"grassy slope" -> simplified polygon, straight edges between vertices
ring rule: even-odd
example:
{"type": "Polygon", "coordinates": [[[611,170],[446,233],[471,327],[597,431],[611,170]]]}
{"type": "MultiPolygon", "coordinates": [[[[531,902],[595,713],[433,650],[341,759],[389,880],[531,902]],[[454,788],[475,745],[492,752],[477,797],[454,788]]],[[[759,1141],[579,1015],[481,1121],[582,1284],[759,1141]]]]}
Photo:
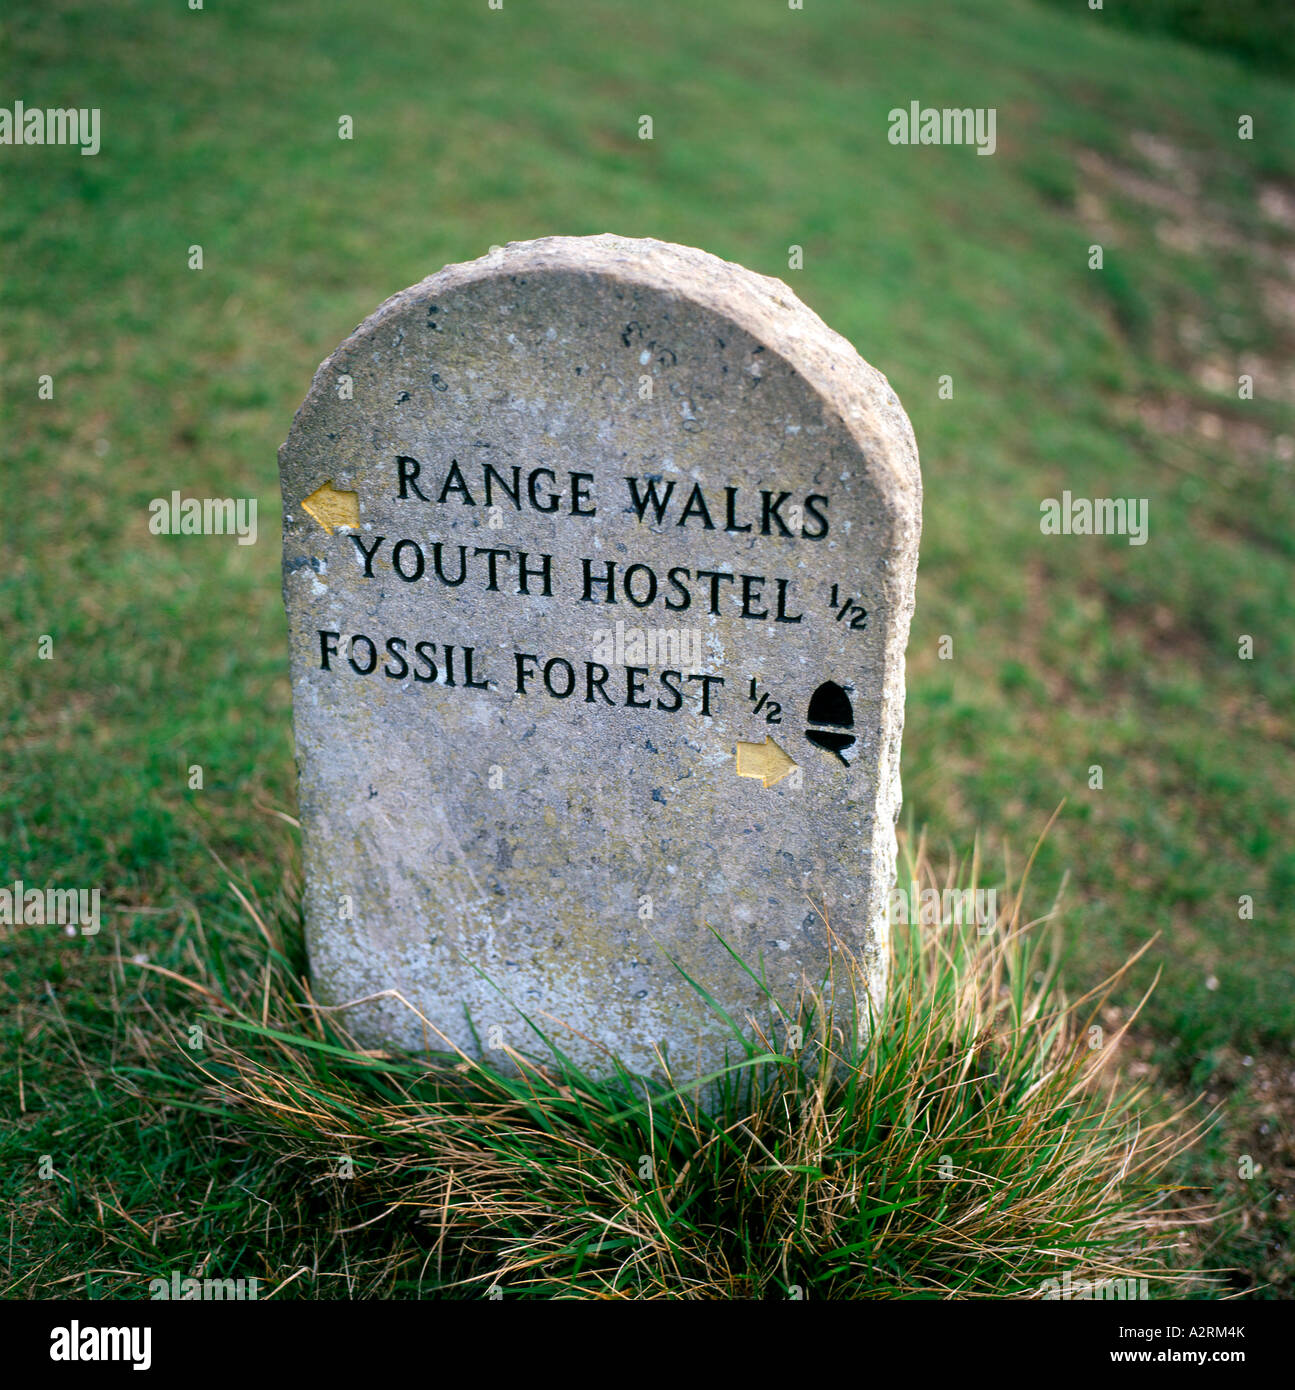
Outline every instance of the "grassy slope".
{"type": "MultiPolygon", "coordinates": [[[[26,103],[100,105],[105,149],[96,159],[69,150],[6,149],[0,159],[0,237],[5,242],[0,437],[8,504],[0,513],[0,882],[100,885],[115,906],[98,941],[71,942],[39,931],[0,942],[6,984],[24,1000],[6,1033],[26,1033],[21,1099],[39,1153],[66,1103],[56,1007],[94,1021],[116,932],[127,955],[174,967],[244,930],[208,846],[271,898],[280,889],[286,828],[255,807],[292,808],[289,702],[279,591],[275,451],[316,364],[385,295],[493,243],[549,233],[619,232],[689,242],[779,276],[888,374],[911,414],[923,454],[927,504],[918,607],[911,649],[905,789],[913,817],[965,847],[979,827],[990,846],[1024,846],[1063,796],[1070,802],[1035,869],[1045,891],[1070,870],[1072,980],[1089,982],[1155,930],[1164,980],[1147,1016],[1151,1046],[1183,1080],[1206,1081],[1236,1055],[1288,1052],[1294,1038],[1290,755],[1293,622],[1290,461],[1279,462],[1271,439],[1293,427],[1275,402],[1290,391],[1292,236],[1260,210],[1295,181],[1295,100],[1232,62],[1102,25],[1100,15],[1010,4],[870,8],[818,0],[804,11],[725,5],[30,5],[0,20],[5,73],[26,103]],[[889,147],[885,112],[911,100],[998,108],[999,153],[979,159],[970,149],[889,147]],[[146,502],[173,490],[259,498],[262,542],[151,537],[146,502]],[[1037,503],[1061,491],[1151,499],[1151,537],[1140,549],[1116,539],[1043,538],[1037,503]],[[1240,403],[1225,384],[1254,371],[1259,399],[1240,403]],[[1086,269],[1087,245],[1103,241],[1107,269],[1086,269]],[[1257,139],[1235,137],[1238,112],[1255,115],[1257,139]],[[1168,144],[1168,165],[1148,155],[1144,132],[1168,144]],[[36,375],[57,380],[53,402],[37,402],[36,375]],[[656,140],[635,138],[638,115],[654,115],[656,140]],[[1236,898],[1255,897],[1255,921],[1237,921],[1236,898]],[[185,769],[205,768],[205,791],[187,791],[185,769]],[[54,661],[37,661],[36,638],[53,634],[54,661]],[[1237,636],[1252,634],[1256,660],[1237,660],[1237,636]],[[805,269],[786,270],[787,246],[805,247],[805,269]],[[356,139],[336,139],[338,115],[355,118],[356,139]],[[187,247],[204,246],[205,270],[186,269],[187,247]],[[1087,790],[1087,767],[1101,763],[1106,788],[1087,790]],[[940,634],[952,634],[956,659],[937,660],[940,634]],[[951,374],[954,399],[937,399],[937,378],[951,374]]],[[[5,1103],[19,1102],[17,1073],[4,1077],[5,1103]]]]}

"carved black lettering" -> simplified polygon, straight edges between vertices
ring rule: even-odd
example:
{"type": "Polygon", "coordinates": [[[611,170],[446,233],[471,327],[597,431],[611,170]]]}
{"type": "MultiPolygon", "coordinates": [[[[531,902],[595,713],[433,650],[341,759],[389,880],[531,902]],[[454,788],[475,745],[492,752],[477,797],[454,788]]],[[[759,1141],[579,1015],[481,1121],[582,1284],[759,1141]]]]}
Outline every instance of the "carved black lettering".
{"type": "Polygon", "coordinates": [[[377,666],[377,649],[375,643],[369,638],[361,633],[352,636],[349,643],[348,662],[356,673],[363,675],[371,674],[377,666]],[[368,649],[368,657],[367,664],[363,667],[356,662],[355,655],[356,648],[358,643],[364,643],[368,649]]]}
{"type": "Polygon", "coordinates": [[[820,540],[827,537],[829,529],[829,524],[825,511],[829,504],[829,499],[825,495],[812,494],[806,497],[805,506],[806,517],[815,520],[818,524],[818,529],[810,531],[807,525],[802,525],[802,537],[809,540],[820,540]],[[815,507],[814,503],[822,503],[823,511],[815,507]]]}
{"type": "Polygon", "coordinates": [[[497,482],[517,510],[521,509],[520,493],[521,481],[521,466],[513,466],[513,484],[511,489],[493,465],[485,464],[483,471],[483,481],[485,505],[492,505],[492,481],[497,482]]]}
{"type": "Polygon", "coordinates": [[[683,693],[679,683],[684,679],[682,673],[676,670],[663,670],[660,674],[660,683],[674,698],[673,704],[665,704],[659,696],[656,703],[657,709],[663,712],[676,712],[682,707],[683,693]],[[671,678],[677,683],[672,683],[671,678]]]}
{"type": "Polygon", "coordinates": [[[754,610],[752,605],[760,599],[760,588],[766,581],[763,576],[743,574],[741,578],[742,582],[742,617],[752,619],[767,619],[769,614],[767,609],[754,610]]]}
{"type": "Polygon", "coordinates": [[[516,693],[522,695],[528,693],[526,683],[534,674],[534,668],[538,661],[538,656],[520,652],[515,652],[516,684],[516,693]]]}
{"type": "Polygon", "coordinates": [[[438,541],[433,544],[433,556],[434,566],[438,579],[443,583],[452,587],[462,584],[466,577],[466,545],[458,546],[460,563],[458,577],[450,578],[445,574],[442,561],[443,543],[438,541]]]}
{"type": "Polygon", "coordinates": [[[420,500],[427,501],[427,497],[420,490],[414,480],[418,477],[421,470],[421,465],[419,461],[409,456],[398,456],[396,461],[398,472],[398,499],[407,499],[407,489],[411,488],[414,493],[420,500]]]}
{"type": "Polygon", "coordinates": [[[710,715],[710,693],[712,684],[722,687],[725,683],[723,678],[705,674],[692,674],[685,678],[688,683],[695,680],[702,682],[701,715],[710,715]]]}
{"type": "Polygon", "coordinates": [[[683,527],[694,514],[701,517],[705,529],[711,530],[715,529],[707,508],[700,484],[695,484],[692,492],[676,525],[683,527]]]}
{"type": "Polygon", "coordinates": [[[674,567],[669,570],[667,578],[672,587],[681,595],[682,602],[673,602],[668,596],[665,600],[665,607],[672,611],[683,611],[689,608],[691,604],[691,592],[683,581],[690,578],[690,571],[684,567],[674,567]]]}
{"type": "Polygon", "coordinates": [[[626,596],[634,606],[642,608],[650,605],[655,599],[658,585],[655,572],[645,564],[636,564],[629,567],[625,572],[623,583],[626,596]],[[640,573],[647,576],[647,591],[645,596],[641,598],[637,597],[634,591],[634,576],[640,573]]]}
{"type": "Polygon", "coordinates": [[[389,661],[384,665],[383,672],[385,676],[394,679],[404,679],[409,673],[409,666],[404,654],[407,645],[406,640],[398,637],[389,637],[386,643],[386,649],[390,658],[400,662],[399,670],[393,670],[389,661]]]}
{"type": "Polygon", "coordinates": [[[652,506],[657,524],[662,522],[675,486],[673,479],[667,483],[663,494],[658,497],[657,488],[658,479],[652,478],[646,479],[646,490],[644,495],[640,496],[638,485],[639,481],[636,477],[627,476],[626,481],[629,488],[632,503],[640,523],[644,521],[645,512],[648,506],[652,506]]]}
{"type": "Polygon", "coordinates": [[[392,566],[399,577],[407,582],[413,582],[419,579],[424,571],[424,557],[420,546],[414,541],[410,539],[403,539],[395,545],[392,555],[392,566]],[[416,563],[412,573],[406,573],[401,561],[401,556],[406,547],[412,548],[416,563]]]}
{"type": "Polygon", "coordinates": [[[541,554],[539,568],[533,567],[528,564],[530,557],[527,551],[519,551],[517,557],[519,570],[518,577],[518,595],[530,595],[529,580],[533,578],[543,578],[543,597],[552,597],[551,582],[551,572],[552,556],[548,554],[541,554]]]}
{"type": "Polygon", "coordinates": [[[736,498],[740,489],[735,486],[726,486],[726,519],[725,530],[729,532],[742,533],[752,532],[752,524],[748,523],[743,525],[736,523],[736,498]]]}
{"type": "Polygon", "coordinates": [[[489,689],[489,678],[479,681],[473,680],[474,647],[464,647],[464,683],[467,688],[482,689],[489,689]]]}
{"type": "Polygon", "coordinates": [[[424,664],[428,671],[428,675],[421,675],[416,667],[413,673],[415,681],[427,683],[437,681],[438,673],[434,658],[436,644],[425,640],[416,643],[414,648],[416,660],[424,664]]]}
{"type": "Polygon", "coordinates": [[[780,577],[776,580],[777,594],[777,601],[775,621],[783,623],[798,623],[802,621],[803,615],[787,615],[786,608],[787,589],[791,581],[780,577]]]}
{"type": "Polygon", "coordinates": [[[632,708],[648,709],[652,707],[651,700],[636,700],[635,696],[644,694],[644,683],[650,673],[648,668],[626,666],[627,688],[626,706],[632,708]]]}
{"type": "Polygon", "coordinates": [[[603,602],[611,604],[617,602],[615,594],[615,561],[605,561],[606,569],[606,578],[593,577],[591,569],[593,562],[586,557],[582,561],[583,573],[583,592],[581,602],[596,602],[592,596],[592,589],[595,584],[604,586],[605,592],[603,602]]]}
{"type": "Polygon", "coordinates": [[[735,575],[714,571],[706,571],[698,570],[695,575],[699,580],[710,579],[710,601],[709,612],[713,615],[719,613],[719,586],[721,582],[735,583],[735,575]]]}
{"type": "Polygon", "coordinates": [[[571,664],[561,657],[553,657],[543,667],[543,680],[548,693],[555,698],[560,699],[568,698],[573,692],[576,680],[575,671],[571,664]],[[551,680],[551,673],[554,669],[561,667],[565,672],[565,690],[556,690],[551,680]]]}
{"type": "Polygon", "coordinates": [[[773,494],[767,491],[761,491],[762,504],[761,533],[766,536],[771,534],[770,521],[775,521],[782,536],[791,537],[795,534],[787,527],[778,510],[782,504],[790,498],[790,492],[778,492],[776,500],[771,501],[773,494]]]}
{"type": "Polygon", "coordinates": [[[549,505],[542,505],[537,496],[537,488],[538,480],[542,477],[547,477],[551,485],[556,485],[556,476],[553,471],[547,468],[542,468],[531,471],[528,481],[528,494],[532,507],[543,513],[551,513],[557,511],[559,506],[559,497],[556,492],[550,493],[547,499],[549,505]]]}
{"type": "Polygon", "coordinates": [[[465,505],[472,506],[476,504],[470,493],[456,460],[452,460],[450,469],[448,473],[438,501],[443,504],[451,492],[459,493],[465,505]]]}
{"type": "Polygon", "coordinates": [[[473,554],[478,556],[485,555],[488,561],[489,579],[487,586],[487,592],[498,592],[497,571],[497,562],[500,557],[507,559],[511,557],[511,550],[485,547],[476,547],[473,554]]]}
{"type": "Polygon", "coordinates": [[[609,669],[599,663],[586,661],[586,703],[596,703],[594,699],[594,690],[598,691],[607,705],[614,705],[615,701],[608,695],[604,687],[610,674],[609,669]]]}
{"type": "Polygon", "coordinates": [[[382,536],[375,537],[372,546],[366,550],[361,537],[352,533],[350,537],[363,557],[365,578],[373,578],[372,563],[378,549],[386,538],[382,536]]]}
{"type": "Polygon", "coordinates": [[[591,495],[581,484],[593,482],[593,475],[579,472],[571,472],[570,477],[572,502],[571,507],[571,515],[575,516],[590,517],[596,516],[596,506],[584,511],[580,503],[592,500],[591,495]]]}

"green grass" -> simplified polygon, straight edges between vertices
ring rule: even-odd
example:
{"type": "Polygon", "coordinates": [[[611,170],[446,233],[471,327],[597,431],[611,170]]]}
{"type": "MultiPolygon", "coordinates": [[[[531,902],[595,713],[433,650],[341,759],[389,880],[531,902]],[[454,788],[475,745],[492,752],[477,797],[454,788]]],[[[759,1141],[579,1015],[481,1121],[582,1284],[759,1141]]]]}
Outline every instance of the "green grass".
{"type": "MultiPolygon", "coordinates": [[[[1111,1084],[1108,1065],[1122,1038],[1103,1035],[1099,992],[1069,1003],[1058,988],[1045,917],[1027,921],[1023,884],[1009,892],[992,934],[969,924],[905,929],[887,1003],[861,1052],[847,1043],[866,973],[841,953],[830,985],[836,1017],[810,992],[795,1013],[774,1006],[754,1037],[734,1023],[730,1066],[686,1086],[637,1079],[609,1058],[600,1081],[563,1056],[561,1035],[538,1031],[505,1073],[461,1054],[412,1060],[359,1049],[301,983],[301,929],[295,914],[246,899],[242,929],[228,932],[238,962],[203,956],[189,975],[118,956],[107,962],[116,1008],[57,1029],[64,1086],[88,1085],[95,1100],[84,1121],[66,1104],[47,1167],[33,1179],[18,1135],[0,1139],[1,1179],[21,1201],[11,1239],[21,1263],[4,1294],[34,1298],[60,1291],[143,1300],[157,1278],[258,1279],[262,1296],[589,1298],[1039,1298],[1069,1280],[1119,1281],[1126,1297],[1162,1297],[1210,1286],[1183,1256],[1194,1210],[1164,1177],[1194,1135],[1184,1116],[1151,1118],[1146,1087],[1111,1084]],[[113,1085],[101,1088],[83,1054],[110,1045],[113,1085]],[[174,1196],[206,1182],[202,1200],[176,1211],[174,1196]],[[123,1130],[140,1162],[120,1164],[123,1130]]],[[[944,886],[921,848],[905,871],[924,887],[944,886]]]]}
{"type": "MultiPolygon", "coordinates": [[[[1295,73],[1295,14],[1288,7],[1271,5],[1265,0],[1140,0],[1135,4],[1113,2],[1102,8],[1111,22],[1139,29],[1166,33],[1197,44],[1211,51],[1230,53],[1272,71],[1280,71],[1288,77],[1295,73]]],[[[1073,5],[1073,0],[1051,0],[1058,5],[1073,5]]]]}
{"type": "MultiPolygon", "coordinates": [[[[1230,58],[1025,0],[881,7],[817,0],[807,8],[537,3],[455,7],[219,3],[201,11],[124,2],[11,6],[0,20],[6,89],[29,103],[100,106],[103,152],[6,147],[0,160],[3,330],[0,334],[0,459],[6,484],[0,578],[0,881],[101,887],[112,910],[97,940],[25,928],[0,937],[6,997],[2,1093],[20,1168],[57,1149],[74,1171],[81,1214],[108,1200],[146,1227],[172,1212],[173,1259],[210,1234],[203,1203],[239,1202],[238,1167],[211,1113],[179,1111],[140,1134],[117,1094],[123,1043],[107,1014],[140,987],[116,954],[218,979],[237,997],[258,968],[223,863],[262,901],[289,903],[283,867],[294,795],[284,622],[279,595],[275,450],[319,360],[388,294],[498,241],[609,230],[692,243],[783,279],[888,375],[912,417],[924,463],[925,513],[903,758],[908,811],[940,843],[1029,844],[1063,796],[1068,801],[1033,870],[1049,895],[1069,872],[1066,978],[1091,983],[1158,937],[1110,1001],[1125,1019],[1158,969],[1162,980],[1136,1026],[1143,1054],[1183,1096],[1217,1087],[1227,1116],[1189,1174],[1224,1203],[1213,1249],[1251,1282],[1291,1291],[1292,1089],[1284,1061],[1295,1042],[1291,725],[1295,646],[1290,393],[1295,101],[1289,87],[1230,58]],[[888,146],[886,111],[911,100],[997,108],[999,152],[888,146]],[[260,543],[149,535],[146,503],[173,490],[259,499],[260,543]],[[1151,542],[1041,536],[1038,504],[1061,492],[1149,498],[1151,542]],[[1260,1176],[1236,1178],[1237,1152],[1252,1152],[1260,1176]],[[639,114],[655,115],[655,140],[635,138],[639,114]],[[1242,371],[1256,377],[1256,399],[1236,398],[1242,371]],[[1240,112],[1254,115],[1255,140],[1236,138],[1240,112]],[[55,376],[54,400],[37,400],[39,374],[55,376]],[[789,245],[804,246],[804,270],[786,270],[789,245]],[[355,118],[355,140],[337,140],[339,115],[355,118]],[[1086,268],[1091,243],[1105,246],[1104,270],[1086,268]],[[1254,660],[1238,660],[1238,635],[1254,636],[1254,660]],[[185,268],[192,243],[204,246],[205,269],[185,268]],[[67,1071],[72,1037],[84,1068],[67,1071]]],[[[34,1234],[29,1259],[64,1276],[90,1264],[89,1249],[54,1218],[34,1234]]]]}

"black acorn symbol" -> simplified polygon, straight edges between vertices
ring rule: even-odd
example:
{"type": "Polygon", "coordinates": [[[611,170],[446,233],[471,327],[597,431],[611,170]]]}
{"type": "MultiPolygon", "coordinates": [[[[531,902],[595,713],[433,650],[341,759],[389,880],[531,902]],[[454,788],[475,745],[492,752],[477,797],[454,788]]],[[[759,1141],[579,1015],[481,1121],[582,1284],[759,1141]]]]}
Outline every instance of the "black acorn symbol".
{"type": "MultiPolygon", "coordinates": [[[[807,722],[811,724],[832,725],[839,729],[853,727],[854,721],[852,705],[846,690],[835,681],[825,681],[815,690],[809,702],[807,722]]],[[[855,735],[816,729],[806,729],[806,737],[811,743],[832,753],[845,765],[850,766],[842,752],[856,742],[855,735]]]]}

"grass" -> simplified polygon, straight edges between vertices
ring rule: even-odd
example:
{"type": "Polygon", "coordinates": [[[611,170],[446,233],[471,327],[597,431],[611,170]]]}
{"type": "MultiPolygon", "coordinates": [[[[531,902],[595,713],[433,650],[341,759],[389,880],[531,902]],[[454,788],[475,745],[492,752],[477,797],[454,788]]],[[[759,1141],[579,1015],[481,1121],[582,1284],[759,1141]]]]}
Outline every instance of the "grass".
{"type": "MultiPolygon", "coordinates": [[[[442,265],[524,236],[609,230],[693,243],[783,279],[888,375],[914,420],[927,485],[917,611],[910,650],[904,768],[907,808],[938,844],[1023,844],[1069,798],[1033,869],[1049,895],[1069,872],[1066,977],[1102,979],[1154,939],[1108,1001],[1122,1023],[1160,972],[1129,1046],[1184,1100],[1204,1090],[1222,1105],[1222,1123],[1183,1160],[1178,1180],[1206,1187],[1221,1209],[1201,1260],[1240,1268],[1232,1288],[1294,1291],[1294,991],[1291,721],[1295,651],[1290,393],[1295,101],[1288,85],[1228,57],[1107,24],[1098,13],[1009,0],[987,22],[979,5],[773,7],[530,3],[427,10],[398,0],[371,14],[343,1],[183,8],[57,0],[0,17],[0,50],[16,96],[102,107],[102,153],[7,146],[0,162],[4,332],[0,333],[0,459],[10,494],[0,514],[0,881],[102,888],[110,927],[95,941],[30,930],[1,934],[0,1088],[21,1195],[45,1152],[77,1174],[77,1193],[164,1237],[173,1260],[218,1243],[202,1203],[249,1203],[211,1117],[194,1112],[141,1141],[114,1096],[123,1043],[104,1010],[137,986],[120,957],[219,981],[235,997],[263,981],[227,883],[232,873],[253,902],[288,905],[293,778],[284,622],[279,595],[275,452],[318,361],[385,296],[442,265]],[[999,152],[888,146],[886,112],[911,100],[997,108],[999,152]],[[260,543],[149,535],[147,502],[179,487],[186,495],[258,498],[260,543]],[[1061,493],[1149,499],[1149,544],[1039,534],[1039,501],[1061,493]],[[641,113],[655,114],[655,140],[634,138],[641,113]],[[1254,115],[1255,139],[1237,139],[1237,113],[1254,115]],[[355,140],[336,139],[340,114],[355,117],[355,140]],[[1104,270],[1086,268],[1092,242],[1105,247],[1104,270]],[[804,270],[786,269],[791,244],[804,246],[804,270]],[[74,1036],[86,1071],[65,1069],[74,1036]]],[[[100,1258],[53,1220],[24,1258],[72,1284],[100,1258]]]]}
{"type": "Polygon", "coordinates": [[[1112,21],[1140,29],[1161,31],[1188,40],[1211,50],[1229,52],[1265,68],[1291,76],[1295,71],[1295,17],[1287,10],[1266,5],[1263,0],[1226,0],[1222,3],[1204,3],[1200,0],[1144,0],[1136,6],[1112,4],[1106,11],[1112,21]]]}
{"type": "MultiPolygon", "coordinates": [[[[751,1036],[735,1024],[732,1067],[699,1085],[643,1081],[609,1060],[599,1081],[563,1056],[560,1037],[542,1035],[503,1072],[460,1053],[418,1061],[356,1048],[335,1011],[316,1008],[303,981],[300,922],[236,891],[246,917],[242,969],[228,972],[204,955],[195,974],[114,956],[112,1002],[94,1022],[59,1029],[65,1071],[100,1101],[93,1126],[61,1126],[52,1177],[28,1187],[12,1242],[33,1257],[55,1227],[61,1248],[25,1262],[5,1294],[36,1298],[67,1284],[100,1297],[147,1298],[150,1279],[258,1278],[261,1296],[600,1298],[1042,1297],[1063,1281],[1145,1281],[1152,1298],[1203,1285],[1184,1260],[1184,1233],[1200,1218],[1163,1179],[1196,1132],[1181,1115],[1150,1120],[1146,1087],[1113,1084],[1107,1063],[1122,1041],[1098,1024],[1103,990],[1068,1002],[1057,985],[1052,913],[1027,921],[1023,879],[988,932],[973,925],[913,926],[902,934],[890,997],[861,1052],[813,992],[751,1036]],[[129,1126],[124,1193],[103,1176],[94,1149],[129,1126]],[[162,1186],[174,1209],[142,1223],[134,1215],[162,1186]],[[186,1196],[207,1175],[197,1232],[185,1218],[186,1196]],[[112,1036],[111,1077],[85,1061],[112,1036]]],[[[864,997],[863,972],[841,951],[831,994],[864,997]]],[[[922,887],[947,886],[919,845],[906,870],[922,887]]]]}

